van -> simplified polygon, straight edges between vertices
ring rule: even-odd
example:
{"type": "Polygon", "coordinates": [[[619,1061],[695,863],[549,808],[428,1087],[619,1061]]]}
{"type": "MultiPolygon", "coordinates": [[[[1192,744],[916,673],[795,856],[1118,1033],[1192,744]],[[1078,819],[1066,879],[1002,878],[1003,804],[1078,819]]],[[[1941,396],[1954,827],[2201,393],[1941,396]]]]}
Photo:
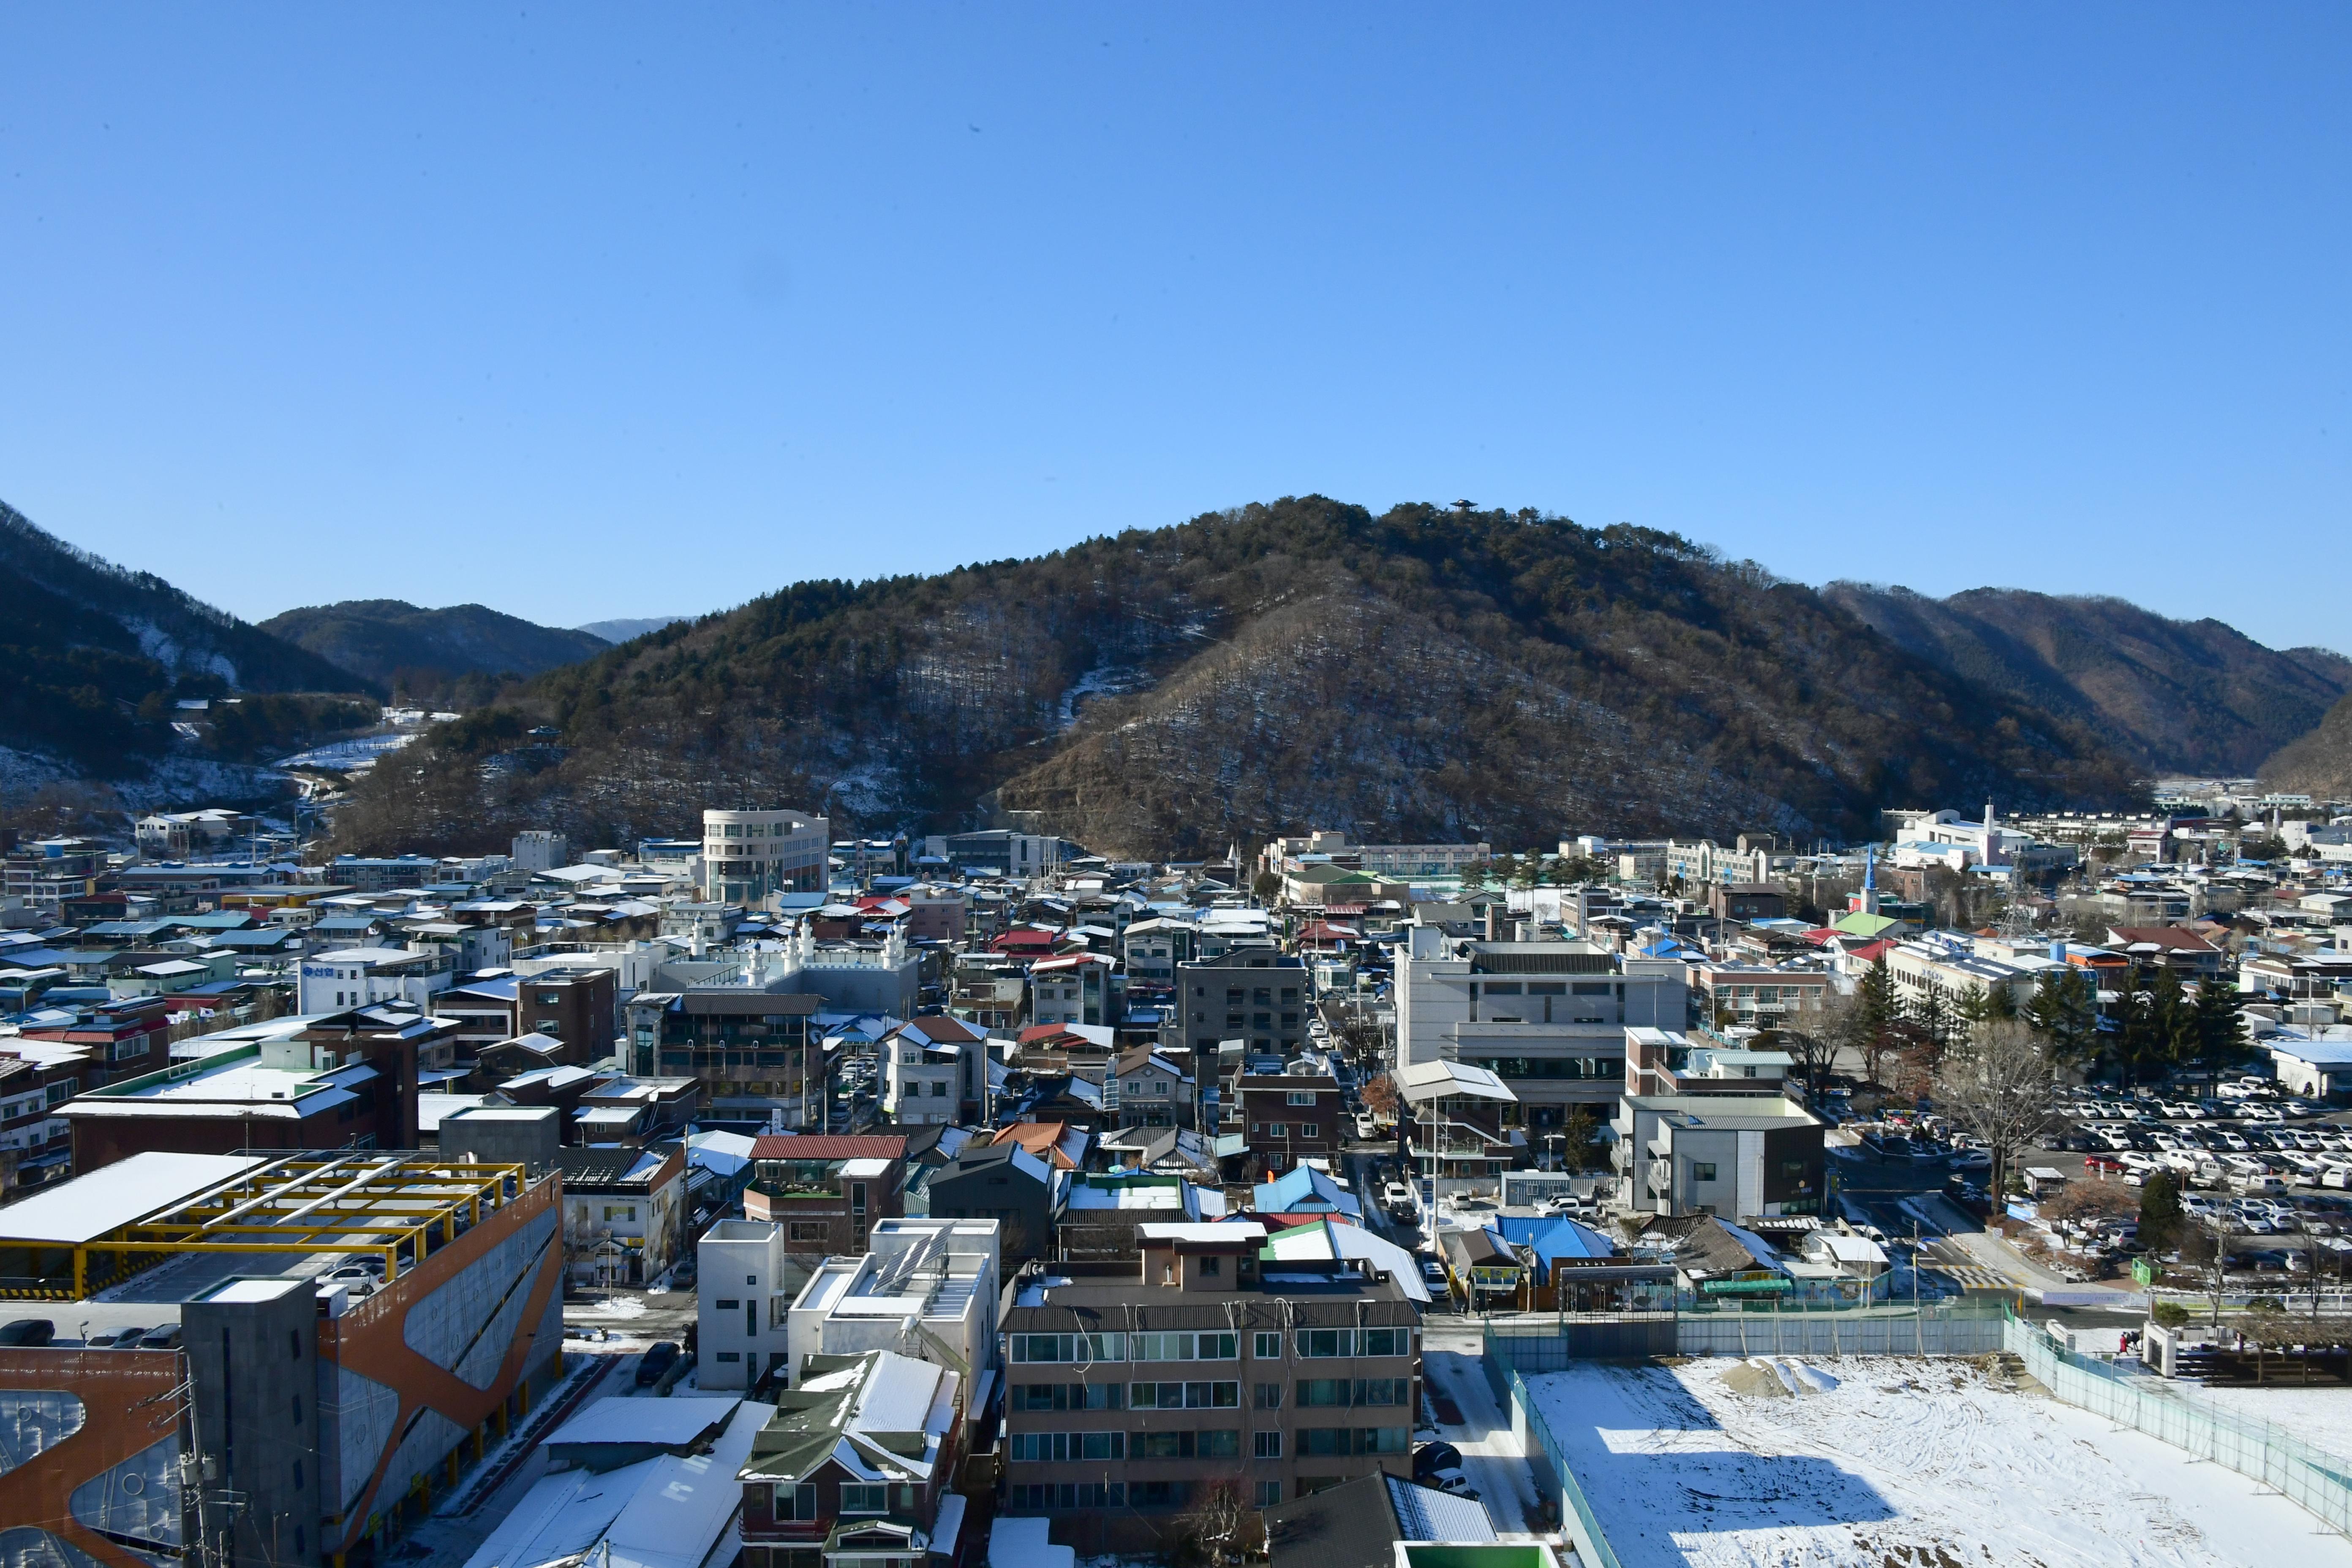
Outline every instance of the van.
{"type": "Polygon", "coordinates": [[[2279,1177],[2265,1171],[2259,1173],[2240,1173],[2231,1184],[2239,1192],[2249,1194],[2273,1194],[2286,1192],[2286,1184],[2279,1177]]]}

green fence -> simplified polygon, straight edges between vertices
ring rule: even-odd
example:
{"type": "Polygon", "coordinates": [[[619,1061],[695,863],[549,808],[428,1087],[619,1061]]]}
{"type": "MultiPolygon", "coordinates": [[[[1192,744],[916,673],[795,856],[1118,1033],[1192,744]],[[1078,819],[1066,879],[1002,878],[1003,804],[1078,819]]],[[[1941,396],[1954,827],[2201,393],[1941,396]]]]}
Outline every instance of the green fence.
{"type": "Polygon", "coordinates": [[[2102,1362],[2062,1349],[2043,1330],[2014,1318],[2005,1325],[2005,1344],[2059,1400],[2158,1438],[2200,1458],[2215,1462],[2273,1489],[2337,1531],[2352,1536],[2352,1461],[2315,1447],[2269,1423],[2222,1407],[2178,1384],[2151,1377],[2123,1373],[2102,1362]]]}
{"type": "MultiPolygon", "coordinates": [[[[1551,1479],[1549,1489],[1561,1501],[1563,1525],[1571,1535],[1585,1568],[1622,1568],[1569,1465],[1563,1449],[1528,1394],[1517,1358],[1521,1352],[1535,1358],[1542,1335],[1496,1335],[1491,1324],[1485,1331],[1482,1363],[1496,1400],[1523,1436],[1530,1468],[1540,1488],[1547,1474],[1551,1479]]],[[[1538,1365],[1531,1370],[1559,1370],[1559,1365],[1538,1365]]]]}

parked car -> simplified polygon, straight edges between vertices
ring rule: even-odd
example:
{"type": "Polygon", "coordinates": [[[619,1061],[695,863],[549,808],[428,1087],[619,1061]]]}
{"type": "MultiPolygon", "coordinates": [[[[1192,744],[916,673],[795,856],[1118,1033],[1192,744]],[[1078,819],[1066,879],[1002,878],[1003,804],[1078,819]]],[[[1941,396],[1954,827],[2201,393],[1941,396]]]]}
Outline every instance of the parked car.
{"type": "Polygon", "coordinates": [[[659,1341],[651,1345],[642,1357],[635,1374],[636,1386],[648,1387],[657,1384],[680,1354],[680,1346],[674,1342],[659,1341]]]}
{"type": "Polygon", "coordinates": [[[1424,1444],[1413,1452],[1413,1476],[1418,1479],[1445,1468],[1459,1468],[1461,1458],[1457,1447],[1451,1443],[1440,1441],[1424,1444]]]}

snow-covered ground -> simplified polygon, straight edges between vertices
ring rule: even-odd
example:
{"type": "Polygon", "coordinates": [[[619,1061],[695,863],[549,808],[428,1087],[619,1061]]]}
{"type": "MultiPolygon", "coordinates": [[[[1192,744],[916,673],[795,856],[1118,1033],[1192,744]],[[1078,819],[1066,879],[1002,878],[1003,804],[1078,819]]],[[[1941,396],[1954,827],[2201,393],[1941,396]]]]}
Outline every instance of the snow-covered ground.
{"type": "MultiPolygon", "coordinates": [[[[2290,1383],[2283,1386],[2183,1389],[2190,1403],[2210,1402],[2233,1413],[2269,1422],[2295,1437],[2344,1458],[2352,1459],[2352,1388],[2295,1388],[2290,1383]]],[[[2292,1380],[2292,1373],[2280,1374],[2292,1380]]]]}
{"type": "Polygon", "coordinates": [[[1670,1369],[1590,1365],[1532,1379],[1529,1384],[1624,1568],[1975,1568],[1976,1564],[2092,1568],[2113,1564],[2352,1567],[2352,1543],[2326,1531],[2307,1513],[2230,1471],[2063,1405],[2001,1391],[1965,1361],[1839,1357],[1809,1362],[1809,1373],[1727,1359],[1696,1361],[1670,1369]],[[1777,1388],[1775,1397],[1733,1392],[1733,1384],[1777,1388]]]}

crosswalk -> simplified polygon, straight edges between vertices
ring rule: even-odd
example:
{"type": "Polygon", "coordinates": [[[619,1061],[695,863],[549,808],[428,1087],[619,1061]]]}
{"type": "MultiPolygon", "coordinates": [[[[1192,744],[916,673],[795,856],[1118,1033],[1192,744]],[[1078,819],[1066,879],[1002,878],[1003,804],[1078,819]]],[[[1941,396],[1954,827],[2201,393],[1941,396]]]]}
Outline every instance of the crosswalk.
{"type": "Polygon", "coordinates": [[[1922,1264],[1922,1276],[1940,1277],[1964,1290],[2015,1291],[2020,1283],[1995,1269],[1981,1265],[1933,1262],[1922,1264]]]}

